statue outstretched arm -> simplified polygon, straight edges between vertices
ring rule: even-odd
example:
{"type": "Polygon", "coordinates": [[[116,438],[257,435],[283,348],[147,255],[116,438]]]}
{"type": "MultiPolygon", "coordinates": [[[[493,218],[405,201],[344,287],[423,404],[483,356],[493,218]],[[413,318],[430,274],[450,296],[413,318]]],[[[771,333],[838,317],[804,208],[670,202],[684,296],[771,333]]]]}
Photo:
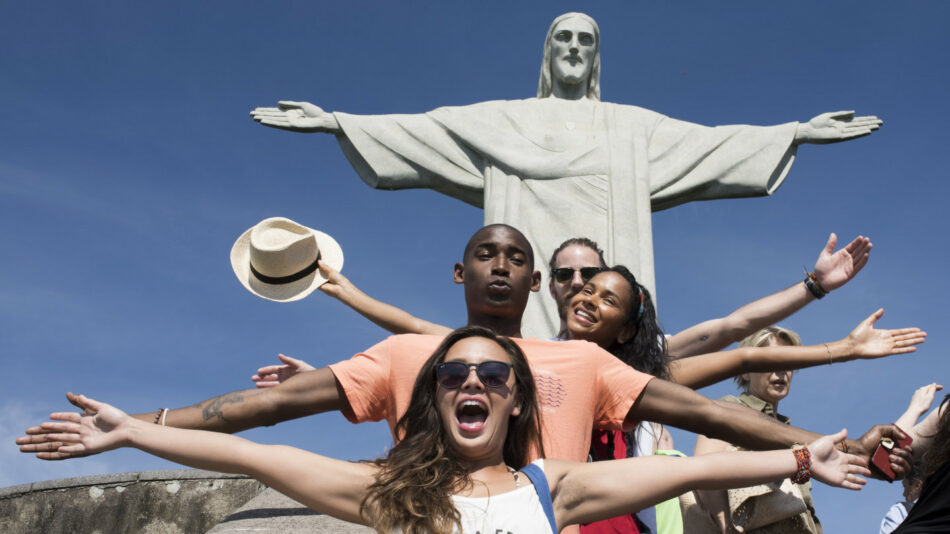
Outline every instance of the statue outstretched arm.
{"type": "Polygon", "coordinates": [[[279,101],[277,108],[259,107],[250,112],[251,117],[260,124],[271,127],[290,131],[306,133],[313,133],[317,132],[338,134],[343,133],[333,113],[323,111],[320,107],[307,102],[279,101]]]}
{"type": "Polygon", "coordinates": [[[854,116],[854,111],[839,111],[820,114],[806,123],[799,124],[794,140],[794,144],[808,143],[819,144],[825,144],[845,141],[868,135],[881,126],[883,121],[874,116],[854,116]]]}

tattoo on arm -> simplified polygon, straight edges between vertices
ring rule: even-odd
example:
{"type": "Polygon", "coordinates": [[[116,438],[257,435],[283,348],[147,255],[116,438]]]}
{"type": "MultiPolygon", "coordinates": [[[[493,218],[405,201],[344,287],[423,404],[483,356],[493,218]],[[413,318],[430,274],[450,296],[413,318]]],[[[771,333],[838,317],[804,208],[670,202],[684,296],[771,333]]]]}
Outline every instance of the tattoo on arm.
{"type": "Polygon", "coordinates": [[[709,339],[709,335],[702,335],[699,339],[699,341],[704,342],[708,340],[709,339]]]}
{"type": "Polygon", "coordinates": [[[213,399],[206,404],[202,409],[202,415],[204,420],[207,421],[215,418],[230,423],[231,421],[224,417],[222,412],[222,408],[225,404],[232,403],[238,403],[244,401],[242,394],[239,392],[233,392],[213,399]]]}

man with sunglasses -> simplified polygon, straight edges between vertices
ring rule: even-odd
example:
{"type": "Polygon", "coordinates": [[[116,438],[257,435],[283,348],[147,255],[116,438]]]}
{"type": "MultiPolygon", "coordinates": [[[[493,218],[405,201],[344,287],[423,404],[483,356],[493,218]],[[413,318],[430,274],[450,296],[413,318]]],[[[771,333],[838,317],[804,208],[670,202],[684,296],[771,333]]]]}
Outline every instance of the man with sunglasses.
{"type": "Polygon", "coordinates": [[[602,251],[595,242],[585,237],[575,237],[565,241],[555,250],[550,259],[549,264],[550,275],[549,282],[549,291],[556,304],[560,322],[557,338],[569,339],[566,318],[570,301],[592,277],[603,269],[607,267],[602,251]]]}
{"type": "MultiPolygon", "coordinates": [[[[508,225],[491,225],[477,231],[466,245],[462,262],[454,265],[453,280],[463,285],[469,324],[483,326],[515,340],[525,353],[537,381],[543,424],[543,439],[546,452],[552,457],[584,461],[587,455],[592,427],[616,429],[631,428],[640,420],[649,420],[729,441],[750,449],[782,448],[816,439],[819,435],[772,421],[745,407],[712,401],[685,387],[638,372],[594,344],[582,341],[556,342],[521,338],[521,319],[529,294],[540,289],[540,273],[534,270],[533,251],[525,236],[508,225]]],[[[135,418],[173,426],[231,433],[337,409],[353,422],[387,420],[392,429],[408,405],[412,387],[421,365],[441,341],[441,336],[395,335],[352,358],[321,369],[301,373],[274,387],[233,392],[184,408],[139,414],[135,418]]],[[[21,451],[49,460],[70,458],[74,455],[57,451],[61,443],[49,440],[41,427],[32,427],[17,442],[21,451]]],[[[881,437],[902,438],[895,426],[876,426],[859,439],[846,442],[851,452],[868,458],[881,437]]],[[[908,454],[899,450],[892,452],[893,468],[903,474],[908,454]]],[[[492,384],[498,370],[481,369],[480,379],[492,384]]],[[[816,347],[823,355],[826,347],[816,347]]]]}

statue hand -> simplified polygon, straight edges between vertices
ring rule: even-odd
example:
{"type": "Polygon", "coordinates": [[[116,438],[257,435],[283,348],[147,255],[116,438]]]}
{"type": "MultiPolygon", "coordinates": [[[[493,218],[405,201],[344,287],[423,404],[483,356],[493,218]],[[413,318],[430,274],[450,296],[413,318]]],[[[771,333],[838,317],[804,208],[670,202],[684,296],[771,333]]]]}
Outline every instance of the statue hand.
{"type": "Polygon", "coordinates": [[[821,252],[814,268],[819,286],[826,291],[832,291],[840,287],[853,278],[867,263],[872,245],[867,237],[860,236],[856,238],[843,249],[833,252],[838,240],[836,234],[832,233],[825,247],[821,252]]]}
{"type": "Polygon", "coordinates": [[[332,113],[327,113],[319,107],[307,102],[280,101],[277,108],[257,108],[249,113],[256,122],[266,126],[297,132],[311,133],[315,132],[336,133],[340,131],[339,125],[332,113]]]}
{"type": "Polygon", "coordinates": [[[795,143],[805,143],[824,144],[844,141],[868,135],[881,126],[882,121],[875,116],[868,116],[854,117],[854,111],[841,111],[821,114],[813,118],[807,123],[800,124],[795,137],[795,143]]]}

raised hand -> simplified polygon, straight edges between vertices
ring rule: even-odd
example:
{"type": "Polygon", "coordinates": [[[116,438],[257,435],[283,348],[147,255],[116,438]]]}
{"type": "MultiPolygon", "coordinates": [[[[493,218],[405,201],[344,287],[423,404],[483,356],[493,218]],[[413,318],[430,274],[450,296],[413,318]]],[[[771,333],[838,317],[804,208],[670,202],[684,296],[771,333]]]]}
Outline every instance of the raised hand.
{"type": "Polygon", "coordinates": [[[336,133],[340,131],[339,125],[332,113],[327,113],[319,107],[308,102],[280,101],[277,108],[259,107],[250,112],[251,117],[257,122],[266,126],[291,131],[309,133],[317,132],[336,133]]]}
{"type": "Polygon", "coordinates": [[[318,261],[318,267],[322,276],[328,281],[320,285],[318,289],[328,295],[344,302],[345,304],[350,305],[350,301],[345,297],[355,290],[355,287],[345,276],[322,261],[318,261]]]}
{"type": "Polygon", "coordinates": [[[812,477],[826,484],[853,490],[859,490],[867,481],[862,477],[871,476],[871,472],[867,467],[867,462],[858,456],[840,452],[835,446],[845,440],[848,432],[844,429],[836,434],[822,437],[808,445],[811,456],[811,473],[812,477]]]}
{"type": "Polygon", "coordinates": [[[845,141],[869,135],[882,125],[882,121],[875,116],[866,116],[854,117],[854,111],[839,111],[835,112],[823,113],[813,118],[809,122],[800,124],[795,137],[795,143],[805,143],[824,144],[845,141]]]}
{"type": "MultiPolygon", "coordinates": [[[[89,456],[91,452],[61,452],[60,447],[66,444],[51,437],[53,432],[40,425],[27,428],[24,435],[16,439],[16,443],[19,447],[20,452],[31,454],[35,454],[37,458],[45,460],[59,460],[89,456]]],[[[66,396],[68,401],[75,406],[85,411],[85,406],[80,404],[80,396],[68,392],[66,396]]]]}
{"type": "Polygon", "coordinates": [[[867,237],[859,236],[841,250],[834,252],[837,241],[836,233],[831,233],[827,242],[814,266],[814,270],[819,286],[826,291],[832,291],[842,286],[850,280],[864,267],[868,260],[870,251],[873,245],[867,237]]]}
{"type": "Polygon", "coordinates": [[[283,362],[283,365],[273,365],[260,368],[252,378],[257,388],[262,388],[273,387],[301,372],[310,371],[317,369],[304,361],[286,356],[282,354],[278,354],[278,358],[283,362]]]}
{"type": "Polygon", "coordinates": [[[916,351],[916,345],[924,342],[927,334],[918,328],[906,328],[890,330],[874,329],[874,324],[884,314],[884,309],[879,309],[857,326],[849,335],[846,340],[851,346],[851,354],[856,358],[862,358],[869,359],[898,354],[908,353],[916,351]]]}
{"type": "Polygon", "coordinates": [[[73,396],[77,406],[83,409],[83,413],[69,412],[57,412],[50,415],[51,421],[42,423],[41,428],[48,433],[48,439],[62,443],[57,450],[58,453],[87,455],[111,450],[124,445],[128,440],[128,434],[131,418],[120,410],[110,405],[93,400],[82,395],[73,396]]]}
{"type": "Polygon", "coordinates": [[[934,383],[923,386],[915,391],[913,395],[908,409],[909,411],[914,410],[918,415],[918,417],[930,409],[936,392],[944,388],[942,387],[944,386],[934,383]]]}

